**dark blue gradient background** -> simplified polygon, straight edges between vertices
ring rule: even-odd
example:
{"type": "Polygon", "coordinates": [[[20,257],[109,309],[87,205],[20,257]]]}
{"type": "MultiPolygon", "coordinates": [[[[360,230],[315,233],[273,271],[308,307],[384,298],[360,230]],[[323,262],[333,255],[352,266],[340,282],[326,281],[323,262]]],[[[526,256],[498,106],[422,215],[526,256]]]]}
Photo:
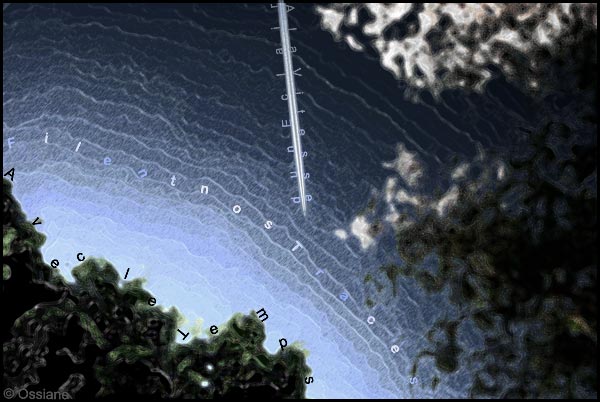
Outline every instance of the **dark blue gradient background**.
{"type": "MultiPolygon", "coordinates": [[[[308,191],[313,197],[306,219],[289,198],[296,195],[296,182],[288,177],[293,168],[289,130],[281,128],[281,119],[287,119],[287,105],[280,98],[285,89],[281,56],[274,53],[279,44],[276,12],[267,5],[11,5],[3,7],[3,144],[4,170],[15,167],[14,192],[30,218],[40,216],[44,223],[36,227],[48,236],[43,251],[46,260],[60,259],[62,272],[69,278],[78,253],[108,259],[123,274],[130,267],[129,279],[142,276],[162,307],[176,306],[184,317],[179,328],[205,336],[209,326],[223,324],[232,314],[265,308],[268,313],[266,347],[274,353],[282,336],[306,349],[315,381],[308,386],[307,397],[367,398],[432,397],[430,388],[409,385],[411,363],[418,350],[426,345],[424,333],[448,308],[443,298],[424,295],[412,282],[400,282],[397,298],[368,310],[363,275],[381,264],[396,260],[392,242],[385,235],[378,246],[363,251],[355,238],[342,242],[333,231],[347,226],[391,173],[381,163],[394,159],[398,142],[417,154],[427,169],[419,188],[427,189],[439,182],[438,173],[452,157],[471,158],[479,147],[490,148],[508,144],[510,128],[535,117],[525,97],[497,78],[480,94],[458,91],[445,92],[438,101],[425,93],[417,104],[404,99],[402,86],[369,55],[355,53],[322,30],[311,5],[299,5],[290,15],[293,45],[299,47],[293,62],[302,69],[296,85],[304,94],[299,98],[307,159],[308,191]],[[297,240],[305,246],[303,250],[290,251],[297,240]],[[149,175],[141,180],[136,173],[145,168],[149,175]],[[199,193],[201,185],[209,185],[209,195],[199,193]],[[276,224],[270,231],[263,226],[268,219],[276,224]],[[368,315],[376,317],[375,325],[366,324],[368,315]],[[240,215],[231,211],[235,204],[242,206],[240,215]],[[338,297],[343,291],[351,296],[344,302],[338,297]],[[400,352],[393,354],[389,347],[398,344],[400,352]],[[8,137],[14,137],[16,143],[9,150],[8,137]]],[[[468,373],[460,371],[445,378],[435,392],[436,397],[466,396],[468,373]]],[[[476,346],[478,338],[462,334],[462,341],[476,346]]]]}

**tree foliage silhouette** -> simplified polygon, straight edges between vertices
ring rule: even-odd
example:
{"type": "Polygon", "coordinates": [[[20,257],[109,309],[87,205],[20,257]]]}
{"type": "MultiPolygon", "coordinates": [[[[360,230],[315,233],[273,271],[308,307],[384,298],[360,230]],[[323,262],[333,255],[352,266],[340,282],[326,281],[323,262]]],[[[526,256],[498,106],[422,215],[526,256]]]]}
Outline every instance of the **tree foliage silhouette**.
{"type": "Polygon", "coordinates": [[[16,389],[64,391],[77,398],[89,398],[107,396],[158,398],[303,398],[305,393],[304,377],[309,373],[303,352],[291,346],[271,356],[263,347],[265,336],[263,323],[254,315],[236,315],[207,340],[195,338],[186,344],[176,344],[175,338],[179,316],[175,308],[167,311],[147,303],[151,295],[143,288],[141,279],[135,279],[120,285],[118,272],[107,261],[89,258],[73,270],[74,283],[67,283],[58,272],[45,264],[39,250],[45,239],[25,218],[11,192],[12,184],[5,179],[3,183],[4,218],[3,223],[3,336],[4,387],[16,389]]]}

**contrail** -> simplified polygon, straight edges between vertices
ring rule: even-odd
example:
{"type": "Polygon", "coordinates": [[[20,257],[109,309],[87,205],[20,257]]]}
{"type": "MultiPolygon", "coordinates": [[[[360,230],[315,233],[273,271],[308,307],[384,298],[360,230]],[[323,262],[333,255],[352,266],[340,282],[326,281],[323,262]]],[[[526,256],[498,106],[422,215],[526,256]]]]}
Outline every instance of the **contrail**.
{"type": "Polygon", "coordinates": [[[279,24],[285,73],[290,125],[293,144],[299,194],[303,213],[306,217],[306,195],[304,177],[304,171],[301,140],[299,132],[299,125],[293,67],[290,45],[289,31],[287,15],[287,7],[284,1],[280,0],[278,4],[278,10],[279,24]]]}

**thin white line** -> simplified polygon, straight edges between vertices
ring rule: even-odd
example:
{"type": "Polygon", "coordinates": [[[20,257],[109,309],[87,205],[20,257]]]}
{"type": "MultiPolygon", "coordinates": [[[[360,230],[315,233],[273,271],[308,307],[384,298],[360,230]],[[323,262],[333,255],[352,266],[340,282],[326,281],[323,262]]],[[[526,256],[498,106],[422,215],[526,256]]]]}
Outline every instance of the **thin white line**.
{"type": "Polygon", "coordinates": [[[284,1],[280,0],[278,4],[278,12],[282,50],[286,80],[286,85],[291,132],[293,144],[298,186],[303,214],[306,215],[306,200],[304,176],[304,170],[302,156],[302,149],[299,131],[299,125],[296,98],[296,94],[290,45],[289,32],[287,16],[287,7],[284,1]]]}

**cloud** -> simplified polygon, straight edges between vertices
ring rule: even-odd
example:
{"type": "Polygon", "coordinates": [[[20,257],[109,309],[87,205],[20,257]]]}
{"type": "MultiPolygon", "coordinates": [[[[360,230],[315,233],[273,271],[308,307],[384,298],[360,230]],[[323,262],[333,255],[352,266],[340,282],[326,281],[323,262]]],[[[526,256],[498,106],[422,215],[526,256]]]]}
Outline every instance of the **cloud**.
{"type": "Polygon", "coordinates": [[[419,197],[410,195],[404,190],[402,189],[397,192],[395,200],[399,203],[402,204],[410,204],[416,206],[420,205],[420,202],[419,197]]]}
{"type": "Polygon", "coordinates": [[[377,220],[378,224],[374,225],[370,223],[364,214],[360,214],[355,217],[349,227],[350,236],[346,230],[340,229],[335,230],[334,234],[340,239],[345,240],[351,236],[359,240],[362,249],[365,250],[372,246],[375,242],[375,237],[381,232],[384,227],[384,223],[392,225],[398,224],[402,215],[400,209],[404,206],[414,207],[423,204],[420,195],[412,195],[409,190],[402,185],[402,180],[407,187],[414,187],[422,176],[423,172],[421,164],[417,158],[415,153],[408,151],[402,143],[397,146],[397,155],[394,161],[382,163],[385,168],[393,170],[398,176],[391,176],[386,179],[382,195],[382,198],[385,203],[386,211],[382,221],[377,220]]]}
{"type": "Polygon", "coordinates": [[[416,154],[409,151],[406,148],[402,143],[397,146],[397,156],[395,160],[391,162],[384,162],[382,167],[395,170],[404,181],[411,187],[417,184],[418,180],[423,176],[423,170],[421,164],[416,158],[416,154]]]}
{"type": "Polygon", "coordinates": [[[360,242],[362,249],[365,250],[374,244],[374,238],[370,234],[370,230],[371,226],[364,215],[356,216],[350,227],[351,232],[360,242]]]}
{"type": "Polygon", "coordinates": [[[334,231],[334,233],[335,235],[342,240],[346,240],[348,237],[348,235],[346,231],[342,229],[338,229],[334,231]]]}
{"type": "Polygon", "coordinates": [[[391,224],[394,224],[399,221],[400,215],[396,209],[393,205],[390,205],[388,214],[385,216],[384,221],[385,221],[391,224]]]}
{"type": "Polygon", "coordinates": [[[458,188],[455,184],[434,204],[433,208],[437,211],[439,216],[443,216],[449,207],[456,203],[459,193],[458,188]]]}
{"type": "MultiPolygon", "coordinates": [[[[492,76],[487,66],[493,64],[509,75],[516,73],[507,58],[508,50],[526,54],[536,47],[551,48],[569,28],[582,23],[594,29],[597,27],[596,4],[570,3],[520,3],[516,4],[482,3],[336,3],[314,7],[321,20],[321,27],[331,33],[337,41],[343,40],[354,50],[370,49],[378,55],[382,66],[414,88],[426,88],[435,95],[445,88],[468,88],[479,91],[492,76]],[[365,16],[363,24],[359,24],[359,14],[365,16]]],[[[531,88],[537,87],[538,83],[532,74],[528,83],[531,88]]],[[[529,58],[531,71],[536,69],[534,58],[529,58]]]]}
{"type": "Polygon", "coordinates": [[[506,169],[504,164],[499,164],[497,171],[497,179],[499,180],[503,180],[506,174],[506,169]]]}
{"type": "Polygon", "coordinates": [[[457,180],[462,178],[466,176],[465,175],[469,166],[467,163],[462,163],[454,169],[451,175],[452,180],[457,180]]]}
{"type": "Polygon", "coordinates": [[[385,201],[390,204],[393,200],[395,196],[395,190],[397,183],[397,178],[393,177],[389,177],[386,179],[385,190],[384,188],[385,201]]]}

